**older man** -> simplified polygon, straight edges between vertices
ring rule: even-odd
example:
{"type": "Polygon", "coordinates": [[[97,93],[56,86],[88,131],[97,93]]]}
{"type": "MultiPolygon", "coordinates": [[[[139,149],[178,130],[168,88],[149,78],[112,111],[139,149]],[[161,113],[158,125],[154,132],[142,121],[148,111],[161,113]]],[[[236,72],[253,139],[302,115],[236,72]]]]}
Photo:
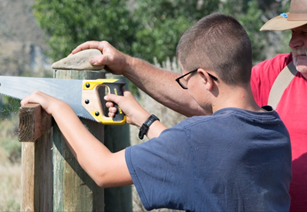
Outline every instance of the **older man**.
{"type": "Polygon", "coordinates": [[[289,13],[283,14],[268,21],[260,30],[292,30],[292,37],[289,43],[293,53],[284,54],[280,54],[273,58],[263,62],[254,67],[252,72],[251,83],[254,96],[257,103],[261,106],[271,104],[276,104],[276,110],[285,124],[290,134],[292,150],[292,170],[293,178],[290,185],[291,204],[290,211],[307,211],[307,129],[306,131],[307,118],[305,106],[307,105],[307,1],[299,0],[292,0],[289,13]],[[278,101],[273,103],[268,99],[278,96],[278,101]]]}

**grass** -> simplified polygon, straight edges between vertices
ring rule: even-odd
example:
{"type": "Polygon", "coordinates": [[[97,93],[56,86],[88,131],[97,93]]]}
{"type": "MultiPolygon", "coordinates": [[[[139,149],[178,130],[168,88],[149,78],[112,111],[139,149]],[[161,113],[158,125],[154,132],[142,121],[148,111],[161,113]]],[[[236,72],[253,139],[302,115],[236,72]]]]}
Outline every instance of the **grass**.
{"type": "Polygon", "coordinates": [[[6,163],[8,164],[1,164],[0,167],[0,188],[1,192],[0,199],[0,211],[6,212],[9,211],[19,211],[20,209],[21,197],[22,193],[21,188],[21,165],[19,164],[10,164],[6,163]]]}
{"type": "Polygon", "coordinates": [[[0,189],[1,193],[0,198],[0,212],[16,211],[20,210],[21,197],[22,193],[21,188],[21,163],[20,159],[21,153],[21,145],[18,140],[17,133],[17,126],[18,118],[16,113],[12,113],[10,117],[4,118],[0,115],[0,180],[0,189]]]}

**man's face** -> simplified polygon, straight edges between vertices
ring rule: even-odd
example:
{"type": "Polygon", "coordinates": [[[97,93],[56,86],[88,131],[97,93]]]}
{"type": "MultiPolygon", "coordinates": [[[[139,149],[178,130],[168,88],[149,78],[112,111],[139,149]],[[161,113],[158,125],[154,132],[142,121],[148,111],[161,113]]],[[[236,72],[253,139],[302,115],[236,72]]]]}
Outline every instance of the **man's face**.
{"type": "Polygon", "coordinates": [[[293,55],[293,60],[294,64],[299,72],[301,72],[306,79],[307,77],[307,24],[302,26],[291,30],[292,32],[292,37],[289,43],[290,48],[291,47],[293,55]]]}

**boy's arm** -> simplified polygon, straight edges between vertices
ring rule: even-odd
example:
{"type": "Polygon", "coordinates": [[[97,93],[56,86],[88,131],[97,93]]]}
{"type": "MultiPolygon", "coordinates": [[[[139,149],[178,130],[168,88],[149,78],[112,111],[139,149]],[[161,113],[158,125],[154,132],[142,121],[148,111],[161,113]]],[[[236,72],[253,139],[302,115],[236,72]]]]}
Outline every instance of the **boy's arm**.
{"type": "MultiPolygon", "coordinates": [[[[114,117],[114,113],[116,112],[116,108],[112,106],[114,101],[125,113],[126,115],[126,122],[129,124],[135,125],[139,128],[142,126],[145,121],[149,118],[150,114],[136,101],[131,92],[127,91],[124,91],[124,96],[119,96],[112,94],[108,94],[106,97],[105,95],[106,105],[109,109],[109,117],[114,117]]],[[[164,130],[168,128],[159,121],[154,121],[150,126],[146,134],[146,136],[150,139],[154,137],[158,137],[161,133],[164,130]]]]}
{"type": "Polygon", "coordinates": [[[133,183],[126,164],[125,157],[125,149],[116,153],[112,153],[99,141],[87,130],[69,105],[59,100],[40,92],[36,92],[21,101],[21,105],[24,105],[30,102],[39,103],[46,111],[48,113],[53,116],[66,140],[69,147],[81,166],[97,184],[102,187],[109,187],[129,185],[133,183]]]}
{"type": "Polygon", "coordinates": [[[98,49],[103,53],[101,56],[97,56],[90,59],[90,63],[93,65],[105,65],[105,69],[113,74],[122,75],[126,77],[138,87],[155,99],[155,100],[176,111],[187,116],[204,115],[205,113],[201,108],[189,94],[179,86],[175,80],[180,74],[158,68],[142,60],[132,57],[121,52],[116,49],[106,41],[99,42],[97,41],[90,41],[80,45],[72,51],[73,54],[86,49],[98,49]]]}

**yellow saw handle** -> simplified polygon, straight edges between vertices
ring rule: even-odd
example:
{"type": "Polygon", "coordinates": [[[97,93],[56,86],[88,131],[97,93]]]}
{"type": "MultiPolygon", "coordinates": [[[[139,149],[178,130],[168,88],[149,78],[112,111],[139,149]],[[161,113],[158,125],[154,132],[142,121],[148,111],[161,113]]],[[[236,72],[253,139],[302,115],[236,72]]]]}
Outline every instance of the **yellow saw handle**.
{"type": "Polygon", "coordinates": [[[102,103],[105,92],[101,92],[101,88],[105,86],[108,90],[108,93],[123,96],[123,87],[125,84],[124,80],[120,79],[99,79],[95,80],[83,80],[82,99],[82,104],[89,113],[94,117],[96,121],[108,125],[123,125],[126,121],[126,117],[124,113],[118,105],[114,103],[114,105],[117,109],[116,115],[112,118],[104,115],[102,103]]]}

